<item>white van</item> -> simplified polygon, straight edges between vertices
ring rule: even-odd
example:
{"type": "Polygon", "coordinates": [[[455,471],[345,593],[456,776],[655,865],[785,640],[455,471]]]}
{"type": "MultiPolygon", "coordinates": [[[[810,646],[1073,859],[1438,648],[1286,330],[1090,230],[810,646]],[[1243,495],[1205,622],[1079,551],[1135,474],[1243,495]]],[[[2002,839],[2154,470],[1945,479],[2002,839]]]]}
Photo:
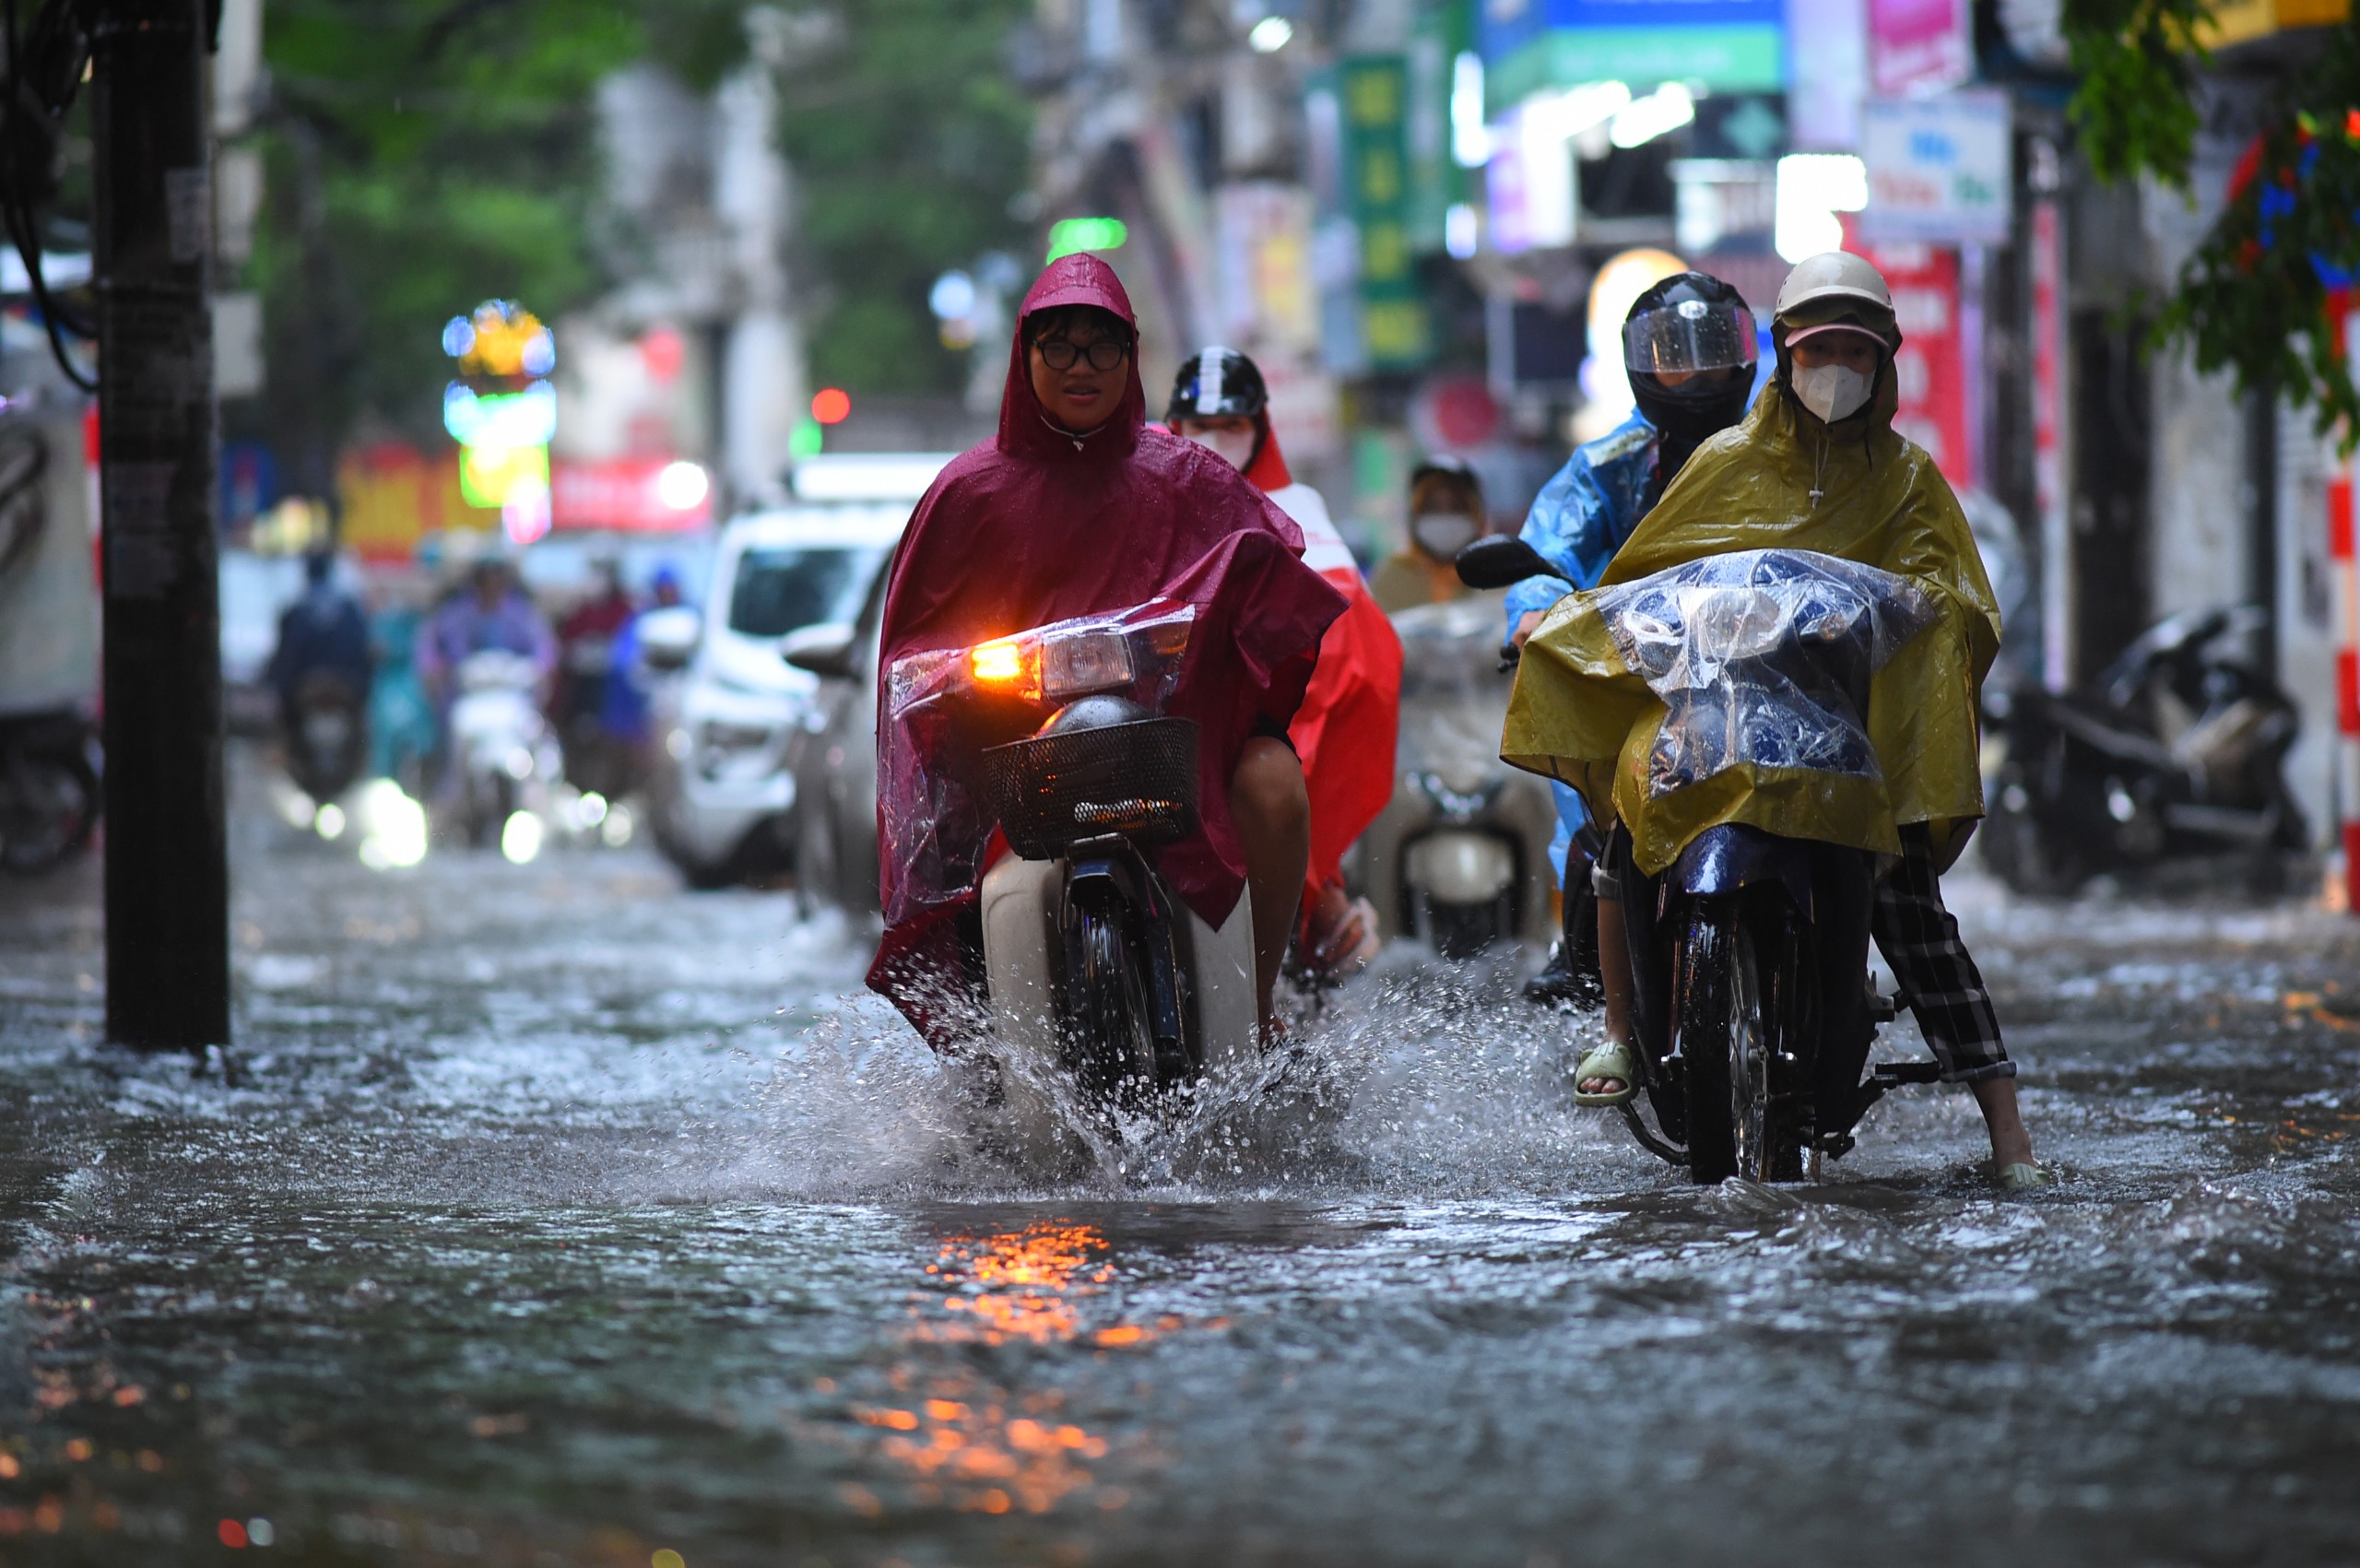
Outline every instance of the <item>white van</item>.
{"type": "Polygon", "coordinates": [[[655,750],[648,786],[656,841],[693,886],[712,887],[792,870],[797,836],[793,746],[812,715],[819,678],[787,666],[779,655],[782,637],[810,625],[853,621],[925,489],[950,454],[833,454],[803,460],[795,472],[795,503],[734,519],[719,533],[706,599],[691,632],[683,618],[667,628],[645,617],[640,641],[649,664],[683,666],[683,678],[659,686],[653,711],[655,750]]]}

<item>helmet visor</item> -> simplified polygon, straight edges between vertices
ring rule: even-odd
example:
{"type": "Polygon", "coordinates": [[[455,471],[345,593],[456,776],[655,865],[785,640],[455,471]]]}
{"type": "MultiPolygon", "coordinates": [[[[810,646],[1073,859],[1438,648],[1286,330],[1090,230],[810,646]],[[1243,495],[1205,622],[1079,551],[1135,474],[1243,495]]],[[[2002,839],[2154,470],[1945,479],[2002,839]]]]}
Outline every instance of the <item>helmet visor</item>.
{"type": "Polygon", "coordinates": [[[1691,299],[1665,304],[1627,320],[1623,327],[1626,370],[1646,374],[1688,373],[1751,365],[1758,359],[1757,331],[1751,310],[1738,301],[1713,303],[1691,299]]]}

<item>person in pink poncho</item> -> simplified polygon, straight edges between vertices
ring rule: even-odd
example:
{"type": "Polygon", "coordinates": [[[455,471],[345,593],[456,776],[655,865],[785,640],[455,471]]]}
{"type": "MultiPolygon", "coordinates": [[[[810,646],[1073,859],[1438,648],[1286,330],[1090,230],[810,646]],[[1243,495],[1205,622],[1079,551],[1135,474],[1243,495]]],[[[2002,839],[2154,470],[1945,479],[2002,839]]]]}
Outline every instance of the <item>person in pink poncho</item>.
{"type": "MultiPolygon", "coordinates": [[[[954,459],[918,504],[890,573],[881,630],[883,670],[912,654],[962,648],[1050,622],[1168,599],[1196,607],[1187,663],[1168,711],[1200,726],[1199,830],[1157,855],[1160,873],[1203,920],[1219,926],[1250,883],[1261,1015],[1269,1025],[1271,988],[1289,941],[1309,854],[1310,813],[1302,768],[1286,737],[1328,625],[1345,609],[1343,597],[1304,561],[1300,529],[1230,465],[1202,446],[1146,426],[1133,311],[1114,269],[1092,255],[1056,260],[1034,282],[1020,311],[997,438],[954,459]]],[[[938,1046],[954,1043],[960,1028],[955,998],[982,995],[977,884],[999,844],[987,810],[924,726],[899,723],[879,704],[879,819],[885,937],[867,977],[938,1046]]]]}

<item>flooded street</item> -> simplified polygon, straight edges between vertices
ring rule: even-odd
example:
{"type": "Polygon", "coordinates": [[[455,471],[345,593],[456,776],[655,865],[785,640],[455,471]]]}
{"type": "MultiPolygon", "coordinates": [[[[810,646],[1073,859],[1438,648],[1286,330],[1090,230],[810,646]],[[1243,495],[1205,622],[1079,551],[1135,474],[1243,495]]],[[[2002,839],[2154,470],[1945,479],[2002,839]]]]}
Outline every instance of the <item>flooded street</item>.
{"type": "Polygon", "coordinates": [[[1335,1564],[2351,1562],[2360,1546],[2360,929],[2315,912],[2112,902],[2027,906],[1972,879],[1956,890],[2024,1069],[2026,1114],[2058,1186],[2003,1197],[1980,1175],[1981,1127],[1964,1091],[1916,1089],[1885,1102],[1823,1185],[1694,1190],[1566,1095],[1564,1027],[1524,1007],[1506,970],[1450,976],[1398,953],[1313,1029],[1325,1105],[1254,1149],[1206,1119],[1092,1179],[1045,1190],[991,1162],[916,1037],[859,987],[860,944],[781,893],[687,894],[652,853],[551,852],[526,867],[455,853],[384,874],[249,811],[237,824],[238,1048],[203,1071],[102,1046],[96,866],[0,889],[0,1561],[185,1563],[252,1550],[304,1562],[559,1564],[1335,1564]]]}

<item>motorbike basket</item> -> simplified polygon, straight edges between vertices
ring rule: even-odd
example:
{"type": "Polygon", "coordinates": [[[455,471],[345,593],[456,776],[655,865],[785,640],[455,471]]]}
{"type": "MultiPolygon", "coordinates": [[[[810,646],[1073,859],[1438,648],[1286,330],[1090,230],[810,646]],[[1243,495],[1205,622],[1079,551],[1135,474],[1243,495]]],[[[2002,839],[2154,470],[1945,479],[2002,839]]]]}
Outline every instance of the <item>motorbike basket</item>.
{"type": "Polygon", "coordinates": [[[1116,832],[1150,845],[1173,843],[1186,837],[1198,827],[1198,726],[1189,719],[1160,718],[1029,738],[984,751],[990,803],[1015,854],[1025,859],[1055,859],[1079,841],[1116,832]]]}

